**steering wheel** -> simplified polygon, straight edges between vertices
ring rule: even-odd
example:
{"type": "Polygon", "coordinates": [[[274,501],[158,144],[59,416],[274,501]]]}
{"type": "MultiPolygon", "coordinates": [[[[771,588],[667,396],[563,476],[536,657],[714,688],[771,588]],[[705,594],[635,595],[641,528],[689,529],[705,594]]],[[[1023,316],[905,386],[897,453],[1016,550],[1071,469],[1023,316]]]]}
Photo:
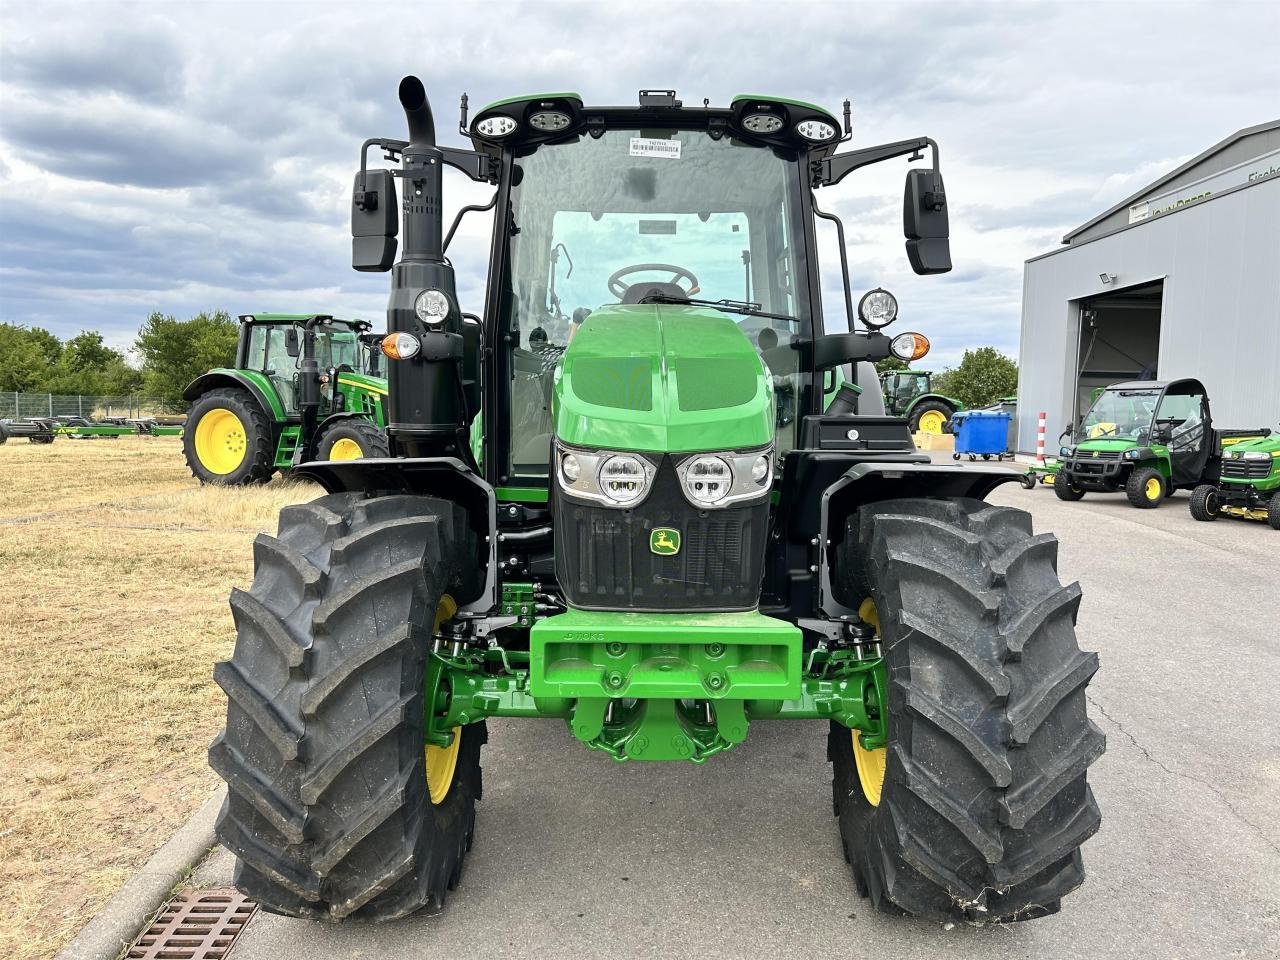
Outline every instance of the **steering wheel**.
{"type": "Polygon", "coordinates": [[[628,283],[623,283],[622,278],[629,274],[650,271],[669,271],[672,275],[669,282],[674,284],[682,278],[688,279],[689,285],[686,295],[691,295],[699,290],[699,285],[696,276],[688,269],[677,265],[662,263],[641,263],[624,267],[614,272],[608,279],[607,284],[609,292],[621,302],[632,284],[628,283]]]}

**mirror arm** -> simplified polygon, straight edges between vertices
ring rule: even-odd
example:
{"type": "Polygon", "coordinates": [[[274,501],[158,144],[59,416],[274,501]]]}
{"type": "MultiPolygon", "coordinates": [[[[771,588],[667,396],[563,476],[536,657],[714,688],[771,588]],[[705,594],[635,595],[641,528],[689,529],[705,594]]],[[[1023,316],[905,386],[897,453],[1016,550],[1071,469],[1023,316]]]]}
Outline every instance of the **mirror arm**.
{"type": "Polygon", "coordinates": [[[498,180],[499,161],[489,155],[465,149],[438,146],[443,162],[466,174],[472,181],[496,184],[498,180]]]}
{"type": "Polygon", "coordinates": [[[940,172],[940,158],[938,146],[931,138],[922,137],[869,147],[815,161],[812,165],[812,183],[814,187],[835,185],[852,172],[865,166],[902,156],[908,156],[918,160],[920,152],[927,148],[932,150],[934,172],[940,172]]]}
{"type": "Polygon", "coordinates": [[[493,209],[496,203],[497,191],[485,205],[468,205],[461,208],[456,215],[442,245],[442,253],[447,251],[452,240],[464,216],[471,212],[483,212],[493,209]]]}
{"type": "Polygon", "coordinates": [[[879,333],[863,333],[852,332],[840,334],[829,334],[815,340],[813,346],[814,370],[822,370],[850,362],[867,361],[873,362],[888,358],[891,354],[891,340],[887,335],[879,333]]]}
{"type": "Polygon", "coordinates": [[[847,318],[847,329],[852,333],[855,329],[855,321],[851,290],[851,283],[848,270],[844,228],[842,221],[837,215],[824,212],[817,205],[816,199],[811,190],[812,207],[814,214],[821,219],[834,223],[838,240],[847,318]]]}

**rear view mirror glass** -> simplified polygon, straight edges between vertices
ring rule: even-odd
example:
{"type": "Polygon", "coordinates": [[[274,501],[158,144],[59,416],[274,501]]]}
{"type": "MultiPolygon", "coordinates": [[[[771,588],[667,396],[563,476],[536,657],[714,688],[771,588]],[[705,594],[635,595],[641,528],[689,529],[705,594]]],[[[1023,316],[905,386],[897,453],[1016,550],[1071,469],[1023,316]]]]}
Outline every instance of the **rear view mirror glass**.
{"type": "Polygon", "coordinates": [[[949,249],[949,219],[946,206],[945,190],[940,172],[930,169],[916,168],[908,171],[905,185],[903,223],[908,258],[914,272],[922,275],[949,272],[952,267],[949,249]]]}

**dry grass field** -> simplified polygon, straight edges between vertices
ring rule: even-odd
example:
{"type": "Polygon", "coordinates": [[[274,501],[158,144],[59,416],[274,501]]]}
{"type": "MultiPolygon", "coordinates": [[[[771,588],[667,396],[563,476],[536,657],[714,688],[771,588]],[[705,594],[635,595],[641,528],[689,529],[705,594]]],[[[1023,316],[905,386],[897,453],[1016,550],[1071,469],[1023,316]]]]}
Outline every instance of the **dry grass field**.
{"type": "Polygon", "coordinates": [[[36,445],[17,439],[0,446],[0,865],[0,957],[27,960],[50,957],[211,792],[217,780],[205,764],[205,749],[222,723],[223,697],[211,680],[212,664],[230,654],[234,631],[226,600],[232,585],[245,586],[251,577],[251,540],[260,531],[273,532],[280,507],[317,496],[319,487],[277,479],[266,487],[243,489],[202,488],[188,475],[177,438],[127,437],[36,445]]]}

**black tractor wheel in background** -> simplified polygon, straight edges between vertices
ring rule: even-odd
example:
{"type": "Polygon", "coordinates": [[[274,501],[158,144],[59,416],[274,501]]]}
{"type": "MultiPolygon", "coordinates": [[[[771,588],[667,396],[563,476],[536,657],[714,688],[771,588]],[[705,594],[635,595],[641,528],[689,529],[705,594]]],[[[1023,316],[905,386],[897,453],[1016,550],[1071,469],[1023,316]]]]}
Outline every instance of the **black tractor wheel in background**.
{"type": "MultiPolygon", "coordinates": [[[[941,433],[950,433],[950,419],[954,412],[952,408],[946,404],[939,401],[928,400],[918,403],[912,411],[910,422],[910,429],[912,433],[921,432],[921,419],[925,420],[927,425],[937,420],[937,415],[941,415],[942,420],[941,433]],[[933,417],[926,417],[931,412],[936,415],[933,417]]],[[[931,429],[926,432],[935,432],[931,429]]]]}
{"type": "Polygon", "coordinates": [[[1105,749],[1105,736],[1086,716],[1085,687],[1099,665],[1096,654],[1079,651],[1074,626],[1080,594],[1077,584],[1063,587],[1056,573],[1056,539],[1050,534],[1033,535],[1029,513],[972,500],[899,500],[869,505],[851,516],[837,558],[836,579],[850,599],[867,583],[888,669],[888,743],[882,754],[854,744],[852,731],[833,723],[827,750],[834,769],[833,794],[841,835],[858,890],[884,912],[980,923],[1029,919],[1058,911],[1061,898],[1083,881],[1080,845],[1098,830],[1101,816],[1085,777],[1087,768],[1105,749]]]}
{"type": "Polygon", "coordinates": [[[251,393],[237,388],[218,388],[201,395],[191,406],[182,436],[184,454],[191,473],[204,484],[236,486],[267,482],[274,472],[272,428],[266,413],[251,393]]]}
{"type": "Polygon", "coordinates": [[[1060,471],[1053,476],[1053,488],[1055,493],[1060,500],[1071,502],[1079,501],[1084,495],[1084,491],[1072,483],[1067,475],[1060,471]]]}
{"type": "Polygon", "coordinates": [[[1280,530],[1280,490],[1272,493],[1267,506],[1267,519],[1271,529],[1280,530]]]}
{"type": "Polygon", "coordinates": [[[1220,503],[1217,489],[1213,485],[1203,484],[1196,487],[1192,492],[1189,503],[1189,509],[1193,518],[1198,521],[1212,521],[1218,518],[1220,510],[1220,503]]]}
{"type": "Polygon", "coordinates": [[[33,434],[28,437],[29,442],[35,444],[40,444],[44,445],[53,443],[55,439],[55,434],[51,432],[41,433],[33,434]]]}
{"type": "Polygon", "coordinates": [[[338,460],[384,458],[390,456],[390,449],[385,432],[371,421],[363,418],[349,418],[338,421],[323,431],[316,444],[316,460],[338,460]]]}
{"type": "Polygon", "coordinates": [[[1144,509],[1157,508],[1167,495],[1168,491],[1165,480],[1158,470],[1150,467],[1144,467],[1133,470],[1125,484],[1126,495],[1131,505],[1144,509]]]}
{"type": "Polygon", "coordinates": [[[424,682],[436,618],[454,610],[452,597],[474,593],[477,544],[464,512],[453,503],[419,496],[335,494],[281,511],[278,537],[260,535],[255,542],[255,576],[249,592],[234,591],[230,600],[238,636],[231,661],[218,664],[213,676],[228,696],[227,726],[208,751],[211,765],[230,787],[216,826],[219,841],[236,855],[235,885],[269,911],[301,918],[386,920],[404,916],[428,905],[440,906],[456,883],[474,830],[474,805],[481,795],[480,748],[486,737],[483,723],[454,729],[454,743],[443,757],[424,744],[424,682]]]}
{"type": "Polygon", "coordinates": [[[0,423],[0,446],[7,442],[9,435],[7,428],[3,423],[0,423]]]}

